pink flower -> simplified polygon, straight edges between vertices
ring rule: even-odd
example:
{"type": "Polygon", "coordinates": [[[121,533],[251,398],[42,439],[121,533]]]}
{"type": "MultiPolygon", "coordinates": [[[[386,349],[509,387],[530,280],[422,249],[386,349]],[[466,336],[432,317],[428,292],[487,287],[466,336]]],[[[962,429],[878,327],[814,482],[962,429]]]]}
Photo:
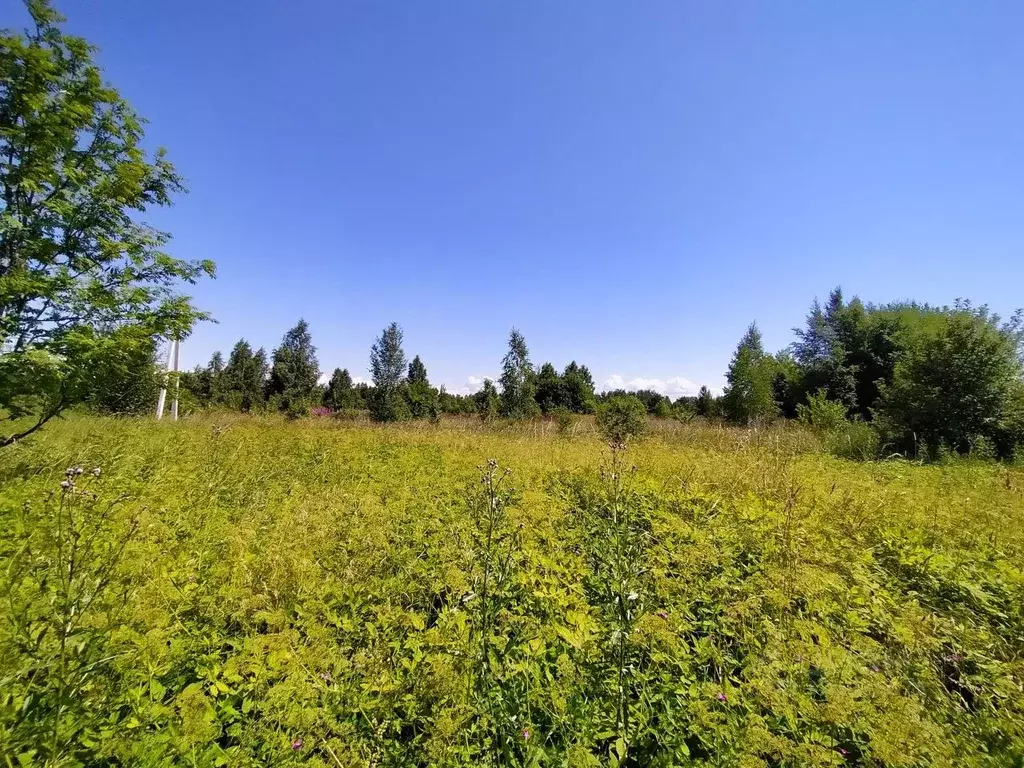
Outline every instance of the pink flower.
{"type": "Polygon", "coordinates": [[[529,740],[531,736],[531,732],[528,728],[524,728],[522,731],[522,736],[525,740],[529,740]]]}
{"type": "Polygon", "coordinates": [[[725,702],[727,701],[727,697],[725,693],[724,692],[720,692],[716,695],[716,699],[721,702],[725,702]]]}
{"type": "Polygon", "coordinates": [[[844,756],[848,755],[848,751],[844,748],[839,748],[839,753],[844,756]]]}
{"type": "Polygon", "coordinates": [[[302,749],[304,743],[302,737],[297,738],[292,742],[291,747],[293,751],[297,751],[302,749]]]}

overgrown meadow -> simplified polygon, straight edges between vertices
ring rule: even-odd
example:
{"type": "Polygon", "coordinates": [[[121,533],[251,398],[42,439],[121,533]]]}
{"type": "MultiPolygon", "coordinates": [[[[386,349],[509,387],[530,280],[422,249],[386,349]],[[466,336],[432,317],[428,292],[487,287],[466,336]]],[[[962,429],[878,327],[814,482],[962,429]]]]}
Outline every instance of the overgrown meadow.
{"type": "Polygon", "coordinates": [[[1024,470],[980,461],[924,466],[903,461],[859,463],[829,457],[810,434],[793,428],[755,431],[688,425],[660,431],[621,450],[604,445],[587,422],[502,428],[472,420],[385,426],[233,416],[193,418],[176,424],[74,416],[0,453],[0,749],[5,765],[627,766],[1022,766],[1024,758],[1024,470]]]}

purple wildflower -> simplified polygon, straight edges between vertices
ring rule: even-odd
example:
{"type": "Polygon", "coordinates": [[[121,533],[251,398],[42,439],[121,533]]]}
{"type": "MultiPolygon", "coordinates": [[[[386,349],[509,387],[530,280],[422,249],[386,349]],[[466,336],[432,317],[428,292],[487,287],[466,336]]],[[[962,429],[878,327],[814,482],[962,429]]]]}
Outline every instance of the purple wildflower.
{"type": "Polygon", "coordinates": [[[70,489],[73,485],[73,483],[69,480],[63,480],[60,484],[61,488],[66,489],[70,489]]]}
{"type": "Polygon", "coordinates": [[[531,732],[528,728],[524,728],[522,731],[522,736],[524,740],[529,740],[531,736],[531,732]]]}
{"type": "Polygon", "coordinates": [[[298,737],[292,742],[291,747],[293,751],[297,751],[302,749],[304,743],[302,737],[298,737]]]}
{"type": "Polygon", "coordinates": [[[725,693],[724,692],[720,692],[716,695],[716,699],[721,702],[725,702],[727,701],[727,697],[725,693]]]}
{"type": "Polygon", "coordinates": [[[839,750],[838,750],[841,755],[845,757],[847,754],[848,756],[848,750],[844,748],[839,748],[839,750]]]}

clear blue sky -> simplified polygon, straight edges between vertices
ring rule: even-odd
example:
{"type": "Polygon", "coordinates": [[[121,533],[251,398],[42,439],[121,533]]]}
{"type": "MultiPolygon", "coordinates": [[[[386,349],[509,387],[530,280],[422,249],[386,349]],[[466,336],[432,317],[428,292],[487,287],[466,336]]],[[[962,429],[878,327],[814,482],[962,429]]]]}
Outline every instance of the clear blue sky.
{"type": "MultiPolygon", "coordinates": [[[[687,380],[717,386],[743,328],[756,319],[770,350],[788,345],[811,300],[838,284],[867,300],[916,299],[945,304],[962,295],[1006,313],[1024,302],[1024,4],[1018,1],[840,2],[812,0],[705,2],[327,0],[62,0],[70,29],[98,44],[106,74],[150,122],[149,140],[166,146],[192,191],[148,220],[172,232],[175,255],[216,259],[220,277],[195,289],[195,298],[221,322],[200,328],[182,349],[190,367],[243,336],[269,350],[301,315],[309,319],[323,370],[340,365],[365,378],[369,344],[392,319],[405,328],[407,352],[422,354],[433,381],[458,390],[470,376],[495,375],[512,324],[523,330],[535,362],[577,360],[590,366],[600,387],[609,377],[687,380]]],[[[0,15],[1,25],[23,27],[25,11],[9,0],[0,15]]]]}

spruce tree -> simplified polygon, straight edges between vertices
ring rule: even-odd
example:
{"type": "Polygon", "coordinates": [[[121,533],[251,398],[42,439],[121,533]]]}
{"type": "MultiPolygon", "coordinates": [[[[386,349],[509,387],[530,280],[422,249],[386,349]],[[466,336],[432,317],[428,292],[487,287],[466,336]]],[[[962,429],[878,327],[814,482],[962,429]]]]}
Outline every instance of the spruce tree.
{"type": "Polygon", "coordinates": [[[408,372],[408,382],[411,384],[419,382],[428,383],[427,371],[419,355],[416,355],[409,365],[408,372]]]}
{"type": "Polygon", "coordinates": [[[224,400],[233,406],[247,412],[262,404],[267,373],[266,354],[262,348],[255,354],[246,340],[240,339],[232,350],[224,370],[224,400]]]}
{"type": "Polygon", "coordinates": [[[273,362],[268,389],[270,394],[278,396],[280,409],[297,414],[310,405],[318,386],[319,372],[316,350],[312,343],[308,325],[304,319],[300,319],[296,326],[286,333],[281,344],[273,353],[273,362]]]}
{"type": "Polygon", "coordinates": [[[406,367],[406,357],[402,348],[403,334],[399,325],[393,322],[384,329],[371,348],[370,369],[374,384],[374,391],[370,405],[371,413],[377,421],[394,421],[407,418],[409,414],[404,391],[406,367]]]}
{"type": "Polygon", "coordinates": [[[700,387],[696,400],[695,406],[697,415],[708,417],[714,415],[714,397],[706,385],[700,387]]]}
{"type": "Polygon", "coordinates": [[[524,337],[517,329],[513,328],[509,338],[509,350],[502,362],[502,373],[499,380],[502,390],[500,401],[500,413],[507,418],[520,419],[534,416],[539,410],[534,397],[535,385],[535,375],[529,357],[529,353],[524,337]]]}
{"type": "Polygon", "coordinates": [[[336,410],[352,408],[354,403],[353,382],[350,374],[347,369],[336,368],[333,373],[325,390],[323,401],[323,406],[336,410]]]}
{"type": "Polygon", "coordinates": [[[410,413],[413,418],[429,418],[436,419],[440,413],[438,392],[430,385],[425,366],[418,354],[409,365],[408,374],[408,385],[406,391],[409,405],[410,413]]]}

